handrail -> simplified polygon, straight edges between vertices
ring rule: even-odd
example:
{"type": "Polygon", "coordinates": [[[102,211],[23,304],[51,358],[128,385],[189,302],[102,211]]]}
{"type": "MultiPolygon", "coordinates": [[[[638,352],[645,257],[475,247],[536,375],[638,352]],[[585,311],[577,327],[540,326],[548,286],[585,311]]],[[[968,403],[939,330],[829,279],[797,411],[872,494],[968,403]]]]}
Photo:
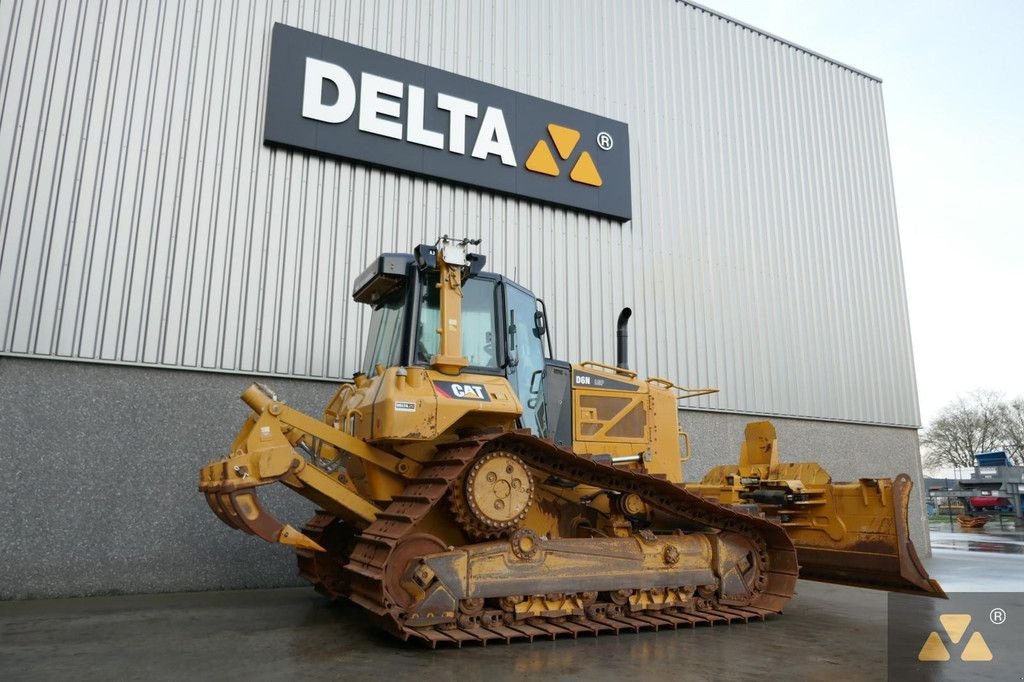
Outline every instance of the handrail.
{"type": "Polygon", "coordinates": [[[579,363],[584,366],[596,367],[615,374],[624,375],[630,378],[634,378],[637,377],[637,373],[630,370],[617,367],[596,361],[590,360],[579,363]]]}
{"type": "Polygon", "coordinates": [[[677,397],[677,400],[687,399],[707,395],[711,395],[720,392],[720,389],[707,387],[708,388],[691,388],[676,386],[676,388],[685,392],[684,394],[677,397]]]}
{"type": "Polygon", "coordinates": [[[691,388],[680,386],[667,379],[656,377],[649,377],[645,380],[649,383],[661,385],[668,389],[676,389],[684,392],[683,395],[678,396],[678,400],[686,399],[711,394],[718,393],[721,389],[708,387],[704,388],[691,388]]]}

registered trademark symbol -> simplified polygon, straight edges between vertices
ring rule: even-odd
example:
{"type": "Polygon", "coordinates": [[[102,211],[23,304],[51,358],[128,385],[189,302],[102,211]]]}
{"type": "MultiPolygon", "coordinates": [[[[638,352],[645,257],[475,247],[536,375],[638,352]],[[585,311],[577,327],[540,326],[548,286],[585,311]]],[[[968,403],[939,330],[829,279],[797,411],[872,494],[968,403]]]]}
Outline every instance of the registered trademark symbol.
{"type": "Polygon", "coordinates": [[[602,131],[598,133],[596,140],[598,146],[603,150],[607,151],[613,149],[614,141],[611,135],[607,132],[602,131]]]}
{"type": "Polygon", "coordinates": [[[990,611],[989,617],[991,622],[996,625],[1000,625],[1006,621],[1007,615],[1005,611],[1001,608],[995,608],[990,611]]]}

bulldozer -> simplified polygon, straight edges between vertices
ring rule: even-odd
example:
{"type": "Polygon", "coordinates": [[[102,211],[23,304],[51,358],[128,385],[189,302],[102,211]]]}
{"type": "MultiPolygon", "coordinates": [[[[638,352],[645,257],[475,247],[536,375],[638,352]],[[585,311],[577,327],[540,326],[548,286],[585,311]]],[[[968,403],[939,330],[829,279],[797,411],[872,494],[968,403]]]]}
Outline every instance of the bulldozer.
{"type": "Polygon", "coordinates": [[[780,462],[778,439],[771,422],[753,422],[746,427],[737,464],[717,466],[700,483],[684,483],[683,464],[692,454],[690,438],[679,424],[679,401],[717,390],[682,387],[664,378],[640,376],[628,368],[628,308],[619,315],[616,365],[590,361],[573,364],[554,358],[545,304],[529,290],[502,275],[486,272],[478,241],[445,237],[405,254],[383,253],[354,281],[353,300],[372,309],[362,369],[339,387],[320,418],[301,413],[262,384],[252,384],[240,396],[252,411],[226,456],[200,469],[199,489],[216,515],[228,525],[295,550],[300,575],[330,599],[349,599],[395,636],[433,647],[762,620],[782,612],[801,578],[944,598],[940,584],[928,576],[908,535],[909,476],[835,482],[819,464],[780,462]],[[279,482],[315,503],[318,511],[302,528],[281,522],[262,507],[256,489],[279,482]]]}

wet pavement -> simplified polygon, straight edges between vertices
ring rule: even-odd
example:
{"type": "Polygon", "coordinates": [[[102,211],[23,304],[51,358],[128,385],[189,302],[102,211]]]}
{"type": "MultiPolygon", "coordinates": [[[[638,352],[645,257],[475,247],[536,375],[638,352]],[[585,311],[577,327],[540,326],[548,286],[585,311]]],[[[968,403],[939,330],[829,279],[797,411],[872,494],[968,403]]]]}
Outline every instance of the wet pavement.
{"type": "Polygon", "coordinates": [[[331,606],[308,588],[82,599],[0,604],[0,678],[5,680],[94,679],[285,679],[303,677],[354,679],[518,679],[534,675],[556,680],[703,679],[819,679],[835,674],[846,680],[874,680],[885,676],[885,595],[854,588],[838,589],[818,584],[806,584],[785,614],[762,623],[621,635],[434,650],[403,643],[372,627],[361,610],[351,605],[331,606]]]}
{"type": "MultiPolygon", "coordinates": [[[[74,679],[78,680],[277,679],[305,676],[342,679],[448,679],[456,676],[495,681],[535,675],[550,679],[622,680],[641,677],[645,679],[788,680],[877,680],[886,677],[886,594],[878,592],[802,581],[785,614],[763,623],[516,644],[433,651],[399,642],[371,627],[362,611],[350,605],[330,605],[308,588],[152,595],[0,603],[0,680],[74,679]]],[[[1024,586],[1024,555],[940,550],[924,563],[949,591],[1011,591],[1024,586]]]]}
{"type": "Polygon", "coordinates": [[[1024,527],[1015,525],[1011,516],[1000,519],[993,519],[982,528],[961,528],[954,519],[951,524],[948,520],[930,521],[930,535],[933,551],[946,550],[1024,555],[1024,527]]]}
{"type": "Polygon", "coordinates": [[[1020,540],[1024,540],[1024,522],[1016,523],[1014,517],[1010,515],[993,516],[982,529],[962,529],[957,522],[955,516],[951,519],[945,516],[941,517],[932,517],[929,521],[929,532],[970,532],[974,530],[980,530],[986,533],[1020,540]]]}

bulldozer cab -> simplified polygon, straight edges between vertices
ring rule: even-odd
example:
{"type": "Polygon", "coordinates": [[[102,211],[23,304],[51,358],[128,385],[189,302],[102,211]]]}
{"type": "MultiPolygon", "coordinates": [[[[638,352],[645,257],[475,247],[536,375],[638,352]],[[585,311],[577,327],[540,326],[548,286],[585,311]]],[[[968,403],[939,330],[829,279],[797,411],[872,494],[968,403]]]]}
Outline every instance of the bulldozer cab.
{"type": "MultiPolygon", "coordinates": [[[[565,381],[555,383],[568,392],[568,364],[550,360],[545,343],[548,328],[543,304],[532,292],[503,276],[482,271],[482,256],[462,284],[461,319],[461,350],[468,363],[463,372],[506,376],[522,405],[521,426],[542,437],[554,437],[547,425],[560,422],[560,414],[548,415],[551,407],[545,397],[546,376],[552,376],[551,366],[563,369],[565,381]]],[[[439,272],[432,264],[430,251],[435,247],[419,246],[415,254],[383,254],[357,279],[352,298],[372,307],[362,371],[369,376],[375,374],[378,366],[430,366],[439,352],[441,321],[439,272]]]]}

